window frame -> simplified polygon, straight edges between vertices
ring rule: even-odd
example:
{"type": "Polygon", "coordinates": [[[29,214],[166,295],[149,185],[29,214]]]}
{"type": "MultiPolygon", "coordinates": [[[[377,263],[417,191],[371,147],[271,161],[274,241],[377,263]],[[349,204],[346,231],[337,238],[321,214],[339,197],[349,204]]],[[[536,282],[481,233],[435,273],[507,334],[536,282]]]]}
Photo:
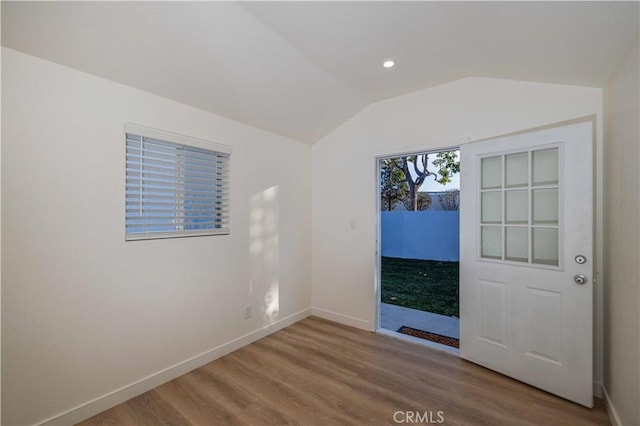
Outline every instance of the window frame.
{"type": "Polygon", "coordinates": [[[476,157],[476,176],[475,195],[477,206],[475,227],[477,235],[476,258],[479,262],[495,263],[514,266],[553,270],[564,270],[564,233],[565,229],[564,216],[564,193],[565,189],[564,174],[564,144],[561,140],[553,143],[536,146],[531,146],[483,154],[476,157]],[[528,153],[528,183],[526,187],[528,192],[528,221],[526,226],[528,230],[528,258],[526,262],[509,260],[506,255],[506,228],[511,227],[525,227],[525,225],[511,225],[506,223],[505,200],[506,192],[516,190],[516,188],[506,188],[505,163],[507,155],[524,153],[528,153]],[[558,189],[558,221],[556,225],[533,224],[531,215],[533,190],[544,189],[553,186],[558,189]],[[550,185],[534,186],[532,179],[531,158],[536,151],[544,151],[550,149],[557,149],[558,173],[558,180],[556,184],[550,185]],[[532,234],[534,228],[542,229],[547,228],[558,230],[558,264],[533,263],[533,247],[532,234]],[[490,192],[498,190],[501,194],[501,223],[491,224],[482,222],[482,207],[481,196],[482,192],[490,192]],[[482,257],[482,239],[481,235],[483,226],[488,227],[499,227],[501,231],[501,258],[482,257]],[[490,157],[501,157],[501,188],[482,188],[482,160],[490,157]]]}
{"type": "Polygon", "coordinates": [[[203,139],[148,127],[132,123],[125,123],[123,136],[124,140],[125,155],[124,164],[125,169],[124,176],[124,205],[124,231],[125,241],[135,241],[161,239],[219,235],[226,235],[230,234],[230,172],[232,148],[230,146],[203,139]],[[127,179],[127,135],[133,135],[137,137],[153,139],[159,142],[202,150],[213,152],[220,155],[226,156],[226,168],[225,177],[226,181],[224,186],[226,202],[223,206],[226,210],[222,214],[226,220],[221,228],[188,230],[154,231],[127,233],[127,197],[126,193],[127,179]]]}

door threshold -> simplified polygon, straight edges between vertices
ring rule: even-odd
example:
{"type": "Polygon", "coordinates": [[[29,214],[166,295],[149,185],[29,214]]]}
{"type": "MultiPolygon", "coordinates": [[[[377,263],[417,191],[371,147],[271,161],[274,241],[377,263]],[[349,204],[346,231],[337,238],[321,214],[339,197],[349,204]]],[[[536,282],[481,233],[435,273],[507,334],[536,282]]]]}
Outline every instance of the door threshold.
{"type": "Polygon", "coordinates": [[[382,328],[377,328],[376,332],[382,334],[412,343],[418,344],[424,346],[444,352],[457,356],[459,356],[459,349],[453,347],[408,335],[394,331],[382,328]]]}

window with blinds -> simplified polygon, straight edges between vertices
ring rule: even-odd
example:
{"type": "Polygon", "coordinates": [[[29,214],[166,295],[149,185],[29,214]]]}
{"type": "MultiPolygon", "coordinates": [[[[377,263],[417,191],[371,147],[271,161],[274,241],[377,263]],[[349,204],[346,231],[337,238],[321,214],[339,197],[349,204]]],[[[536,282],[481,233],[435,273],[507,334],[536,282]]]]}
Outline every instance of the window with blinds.
{"type": "Polygon", "coordinates": [[[230,148],[224,145],[139,127],[127,126],[126,137],[126,240],[131,240],[225,234],[229,234],[229,170],[230,148]]]}

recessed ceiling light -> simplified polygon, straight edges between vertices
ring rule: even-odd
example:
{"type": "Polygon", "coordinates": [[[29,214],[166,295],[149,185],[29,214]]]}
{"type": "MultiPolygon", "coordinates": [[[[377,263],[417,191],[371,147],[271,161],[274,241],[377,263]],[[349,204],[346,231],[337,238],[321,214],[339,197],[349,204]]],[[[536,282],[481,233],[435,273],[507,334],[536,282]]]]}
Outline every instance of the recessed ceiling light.
{"type": "Polygon", "coordinates": [[[390,68],[394,66],[395,64],[396,63],[392,60],[386,60],[383,64],[384,67],[386,68],[390,68]]]}

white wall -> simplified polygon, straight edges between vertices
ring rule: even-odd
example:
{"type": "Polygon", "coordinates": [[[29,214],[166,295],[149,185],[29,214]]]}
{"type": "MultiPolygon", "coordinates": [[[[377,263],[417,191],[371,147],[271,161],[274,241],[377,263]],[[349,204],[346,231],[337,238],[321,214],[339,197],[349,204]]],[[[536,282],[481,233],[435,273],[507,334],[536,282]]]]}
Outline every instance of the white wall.
{"type": "Polygon", "coordinates": [[[313,174],[310,147],[196,109],[3,48],[2,105],[2,264],[3,424],[38,422],[255,330],[272,321],[300,312],[309,306],[311,278],[313,312],[370,330],[374,328],[375,194],[375,155],[458,145],[462,139],[480,139],[591,114],[598,114],[598,157],[602,151],[601,125],[602,93],[600,89],[478,78],[465,79],[371,105],[313,146],[313,174]],[[121,127],[127,121],[233,145],[231,235],[124,243],[124,144],[121,127]],[[243,306],[254,304],[254,318],[243,321],[243,306]]]}
{"type": "Polygon", "coordinates": [[[310,303],[310,185],[311,147],[150,94],[3,48],[2,81],[2,366],[3,424],[28,424],[41,421],[294,314],[308,315],[310,303]],[[125,121],[229,144],[233,147],[231,179],[231,235],[132,242],[124,242],[124,198],[125,152],[123,129],[125,121]],[[254,317],[244,321],[244,305],[253,304],[254,317]]]}
{"type": "Polygon", "coordinates": [[[640,261],[640,171],[640,110],[639,103],[640,83],[639,52],[636,46],[604,89],[605,137],[606,146],[604,167],[605,171],[605,328],[605,385],[610,403],[622,425],[640,424],[640,261]]]}
{"type": "MultiPolygon", "coordinates": [[[[600,158],[602,150],[601,125],[602,89],[481,78],[468,78],[395,98],[372,105],[345,123],[313,146],[312,299],[313,311],[318,314],[369,330],[375,327],[375,308],[376,186],[375,155],[390,155],[415,150],[451,147],[466,139],[476,140],[589,115],[597,114],[597,138],[596,155],[600,158]],[[351,230],[352,220],[357,226],[351,230]]],[[[601,346],[596,347],[595,380],[601,377],[601,346]]],[[[601,296],[596,295],[596,318],[601,318],[601,296]]],[[[597,213],[600,218],[601,193],[598,189],[597,213]]],[[[601,175],[597,176],[596,188],[601,189],[601,175]]],[[[595,234],[600,242],[601,229],[595,234]]],[[[600,320],[596,327],[600,331],[600,320]]]]}

